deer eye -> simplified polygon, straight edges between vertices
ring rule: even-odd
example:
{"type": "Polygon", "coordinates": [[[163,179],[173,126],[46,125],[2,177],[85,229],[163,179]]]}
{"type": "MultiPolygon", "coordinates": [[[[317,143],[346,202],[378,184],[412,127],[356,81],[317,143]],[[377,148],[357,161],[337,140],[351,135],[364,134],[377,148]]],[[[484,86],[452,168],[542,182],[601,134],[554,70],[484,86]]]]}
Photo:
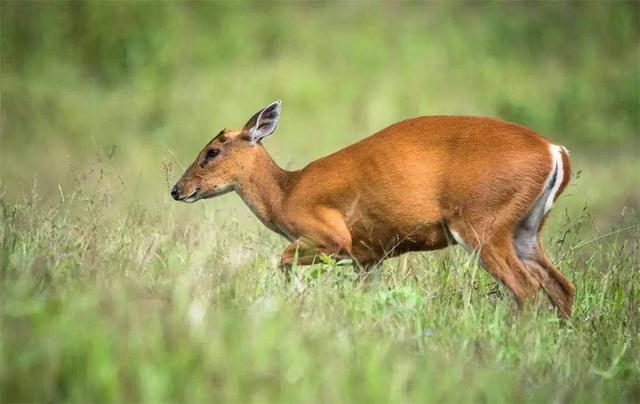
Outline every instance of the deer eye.
{"type": "Polygon", "coordinates": [[[210,160],[216,157],[220,152],[220,150],[218,149],[208,149],[206,153],[205,158],[204,164],[205,164],[210,160]]]}
{"type": "Polygon", "coordinates": [[[210,159],[216,157],[219,153],[220,152],[219,149],[209,149],[207,152],[207,158],[210,159]]]}

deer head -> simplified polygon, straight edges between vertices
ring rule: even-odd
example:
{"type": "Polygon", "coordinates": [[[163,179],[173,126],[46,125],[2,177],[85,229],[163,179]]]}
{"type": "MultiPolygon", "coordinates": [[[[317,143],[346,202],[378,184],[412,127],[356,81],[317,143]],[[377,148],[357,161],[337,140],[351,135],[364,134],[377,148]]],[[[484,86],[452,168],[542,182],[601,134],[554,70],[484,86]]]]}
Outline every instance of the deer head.
{"type": "Polygon", "coordinates": [[[256,155],[266,152],[262,149],[261,140],[275,131],[281,110],[281,100],[276,100],[252,116],[241,130],[223,129],[199,152],[194,161],[171,190],[171,195],[175,200],[190,203],[203,199],[215,197],[231,191],[252,173],[255,167],[256,155]]]}

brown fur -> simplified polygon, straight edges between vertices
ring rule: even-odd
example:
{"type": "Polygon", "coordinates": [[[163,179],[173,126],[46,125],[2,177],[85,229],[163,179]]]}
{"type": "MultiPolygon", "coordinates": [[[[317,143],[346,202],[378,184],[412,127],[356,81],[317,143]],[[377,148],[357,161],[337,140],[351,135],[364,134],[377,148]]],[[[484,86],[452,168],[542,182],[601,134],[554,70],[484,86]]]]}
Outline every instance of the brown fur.
{"type": "MultiPolygon", "coordinates": [[[[491,118],[451,116],[432,116],[410,119],[394,124],[363,140],[309,164],[300,171],[285,171],[275,164],[260,143],[253,145],[247,141],[248,131],[255,122],[255,116],[239,131],[226,130],[224,145],[214,140],[206,146],[178,183],[182,198],[198,190],[195,199],[208,198],[234,188],[265,225],[291,241],[281,257],[282,267],[288,270],[297,254],[299,265],[314,263],[319,254],[353,258],[363,267],[371,267],[383,259],[411,251],[440,249],[455,243],[450,232],[455,232],[478,253],[482,264],[492,275],[509,289],[520,307],[533,298],[542,285],[563,316],[570,317],[573,287],[553,266],[538,242],[536,257],[521,259],[514,252],[513,237],[515,229],[541,193],[553,167],[549,141],[522,126],[491,118]],[[203,167],[199,164],[208,148],[220,147],[220,156],[203,167]],[[560,286],[550,284],[548,278],[558,279],[560,286]]],[[[570,172],[568,157],[563,153],[565,176],[559,193],[566,187],[570,172]]]]}

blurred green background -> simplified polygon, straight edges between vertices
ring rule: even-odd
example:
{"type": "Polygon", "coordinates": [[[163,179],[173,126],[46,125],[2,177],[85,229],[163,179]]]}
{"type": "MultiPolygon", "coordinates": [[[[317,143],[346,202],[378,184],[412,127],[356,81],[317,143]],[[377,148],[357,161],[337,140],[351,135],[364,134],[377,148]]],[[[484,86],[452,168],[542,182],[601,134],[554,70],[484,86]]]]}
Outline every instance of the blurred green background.
{"type": "Polygon", "coordinates": [[[640,398],[640,122],[640,2],[522,2],[315,2],[0,1],[0,10],[0,402],[29,401],[268,402],[472,402],[638,402],[640,398]],[[548,253],[577,288],[574,320],[561,324],[542,302],[533,312],[514,319],[511,298],[459,248],[425,254],[408,254],[385,262],[379,283],[363,287],[353,269],[328,262],[300,272],[307,289],[302,295],[293,294],[276,268],[285,241],[262,226],[234,194],[192,205],[174,203],[169,188],[205,143],[224,127],[240,127],[253,113],[278,97],[284,105],[277,132],[263,143],[283,167],[296,168],[400,120],[419,115],[444,114],[489,115],[517,122],[570,149],[574,179],[557,203],[544,234],[548,253]]]}
{"type": "Polygon", "coordinates": [[[590,203],[598,215],[614,217],[623,206],[638,207],[640,112],[639,12],[637,2],[430,2],[426,3],[328,2],[2,2],[1,38],[1,110],[2,162],[0,178],[11,196],[30,188],[36,177],[40,191],[49,196],[73,186],[70,170],[92,167],[97,160],[112,159],[112,167],[142,202],[168,198],[167,187],[206,142],[223,127],[239,127],[257,110],[277,97],[283,100],[283,116],[277,133],[265,144],[284,167],[296,167],[407,117],[435,114],[467,114],[497,116],[529,127],[572,150],[574,170],[585,172],[574,206],[590,203]],[[607,187],[593,186],[606,181],[607,187]]]}

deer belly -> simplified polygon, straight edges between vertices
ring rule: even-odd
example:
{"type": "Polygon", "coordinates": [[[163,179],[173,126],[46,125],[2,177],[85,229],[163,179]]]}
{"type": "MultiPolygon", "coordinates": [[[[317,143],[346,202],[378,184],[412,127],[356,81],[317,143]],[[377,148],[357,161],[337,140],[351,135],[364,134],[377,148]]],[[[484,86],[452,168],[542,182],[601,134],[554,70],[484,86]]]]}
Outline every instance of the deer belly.
{"type": "Polygon", "coordinates": [[[449,243],[448,234],[444,225],[437,223],[415,225],[412,229],[400,229],[396,227],[377,226],[372,228],[368,228],[363,226],[355,226],[351,228],[352,244],[352,253],[360,262],[373,262],[412,251],[436,250],[446,247],[449,243]]]}

